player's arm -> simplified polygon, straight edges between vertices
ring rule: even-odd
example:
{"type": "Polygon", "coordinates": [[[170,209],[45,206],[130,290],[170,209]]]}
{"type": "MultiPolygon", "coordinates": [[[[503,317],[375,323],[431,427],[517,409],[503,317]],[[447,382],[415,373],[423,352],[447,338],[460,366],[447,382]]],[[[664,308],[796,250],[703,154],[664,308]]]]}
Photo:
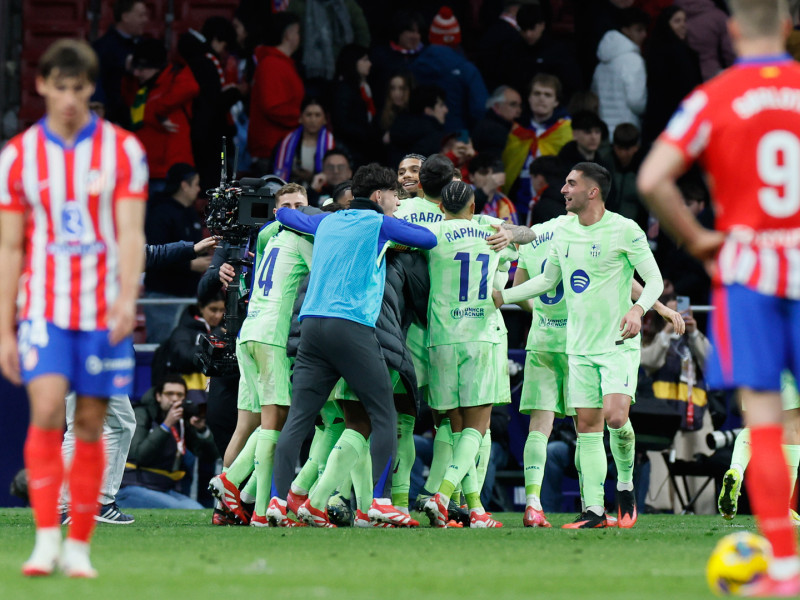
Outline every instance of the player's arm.
{"type": "Polygon", "coordinates": [[[530,243],[536,239],[536,234],[529,227],[505,223],[499,224],[491,223],[491,225],[497,232],[486,239],[493,250],[499,251],[507,247],[510,243],[523,244],[530,243]]]}
{"type": "Polygon", "coordinates": [[[493,296],[495,301],[495,305],[499,308],[503,303],[517,303],[535,297],[551,290],[556,287],[561,278],[561,272],[560,265],[548,260],[545,266],[543,273],[529,280],[523,284],[501,291],[493,290],[493,296]]]}
{"type": "MultiPolygon", "coordinates": [[[[384,216],[381,228],[381,238],[387,241],[392,241],[407,246],[427,250],[431,249],[437,245],[437,238],[432,232],[425,228],[396,218],[384,216]]],[[[379,245],[383,245],[379,237],[379,245]]]]}
{"type": "MultiPolygon", "coordinates": [[[[685,331],[685,323],[683,318],[680,313],[669,308],[657,300],[652,307],[663,319],[672,324],[673,328],[682,336],[685,331]]],[[[642,285],[634,278],[632,286],[631,296],[635,303],[641,296],[643,289],[642,285]]]]}
{"type": "MultiPolygon", "coordinates": [[[[13,211],[1,210],[0,215],[0,252],[3,257],[3,267],[0,271],[0,368],[5,378],[18,386],[22,383],[20,372],[16,333],[16,299],[23,262],[24,250],[24,213],[13,211]]],[[[141,254],[141,245],[138,250],[141,254]]]]}
{"type": "Polygon", "coordinates": [[[644,282],[644,287],[638,300],[623,317],[620,326],[623,340],[635,337],[639,333],[643,316],[655,303],[663,292],[663,280],[659,269],[654,257],[651,254],[634,267],[644,282]]]}
{"type": "MultiPolygon", "coordinates": [[[[527,269],[518,265],[514,275],[513,286],[516,287],[522,285],[530,279],[527,269]]],[[[527,299],[517,303],[518,306],[527,312],[531,313],[533,310],[533,303],[532,299],[527,299]]]]}
{"type": "Polygon", "coordinates": [[[311,216],[303,213],[301,211],[283,207],[276,212],[276,219],[283,225],[289,229],[312,235],[314,235],[321,221],[332,213],[323,213],[311,216]]]}
{"type": "Polygon", "coordinates": [[[725,239],[722,233],[708,230],[703,228],[687,207],[676,184],[676,180],[686,169],[687,165],[683,154],[677,147],[660,139],[655,144],[640,168],[637,183],[640,194],[657,217],[660,224],[681,244],[685,245],[688,251],[700,260],[708,260],[714,257],[725,239]]]}
{"type": "Polygon", "coordinates": [[[144,258],[140,249],[145,244],[144,221],[146,204],[137,198],[122,198],[116,201],[115,214],[117,226],[117,240],[119,255],[119,271],[120,283],[119,294],[108,315],[110,333],[109,341],[114,346],[133,332],[136,319],[136,302],[138,295],[140,277],[144,267],[144,258]]]}

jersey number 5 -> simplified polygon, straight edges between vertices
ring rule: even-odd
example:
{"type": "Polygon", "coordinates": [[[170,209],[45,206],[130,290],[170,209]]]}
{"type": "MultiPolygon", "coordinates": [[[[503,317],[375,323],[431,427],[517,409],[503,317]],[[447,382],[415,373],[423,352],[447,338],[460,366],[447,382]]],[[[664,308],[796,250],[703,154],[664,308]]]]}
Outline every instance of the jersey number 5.
{"type": "MultiPolygon", "coordinates": [[[[460,271],[459,301],[464,302],[468,300],[470,264],[471,260],[470,254],[466,252],[458,252],[453,259],[461,262],[460,271]]],[[[477,254],[475,260],[481,263],[481,277],[479,287],[478,299],[486,299],[488,294],[488,268],[490,259],[489,254],[477,254]]]]}
{"type": "Polygon", "coordinates": [[[759,177],[768,187],[762,187],[758,193],[759,203],[766,214],[775,218],[784,218],[794,215],[800,208],[800,173],[796,167],[800,162],[800,141],[794,133],[784,130],[775,130],[763,136],[757,145],[757,168],[759,177]]]}
{"type": "Polygon", "coordinates": [[[273,248],[267,256],[263,260],[257,282],[260,289],[261,289],[264,297],[268,296],[273,284],[272,278],[277,258],[280,248],[273,248]]]}

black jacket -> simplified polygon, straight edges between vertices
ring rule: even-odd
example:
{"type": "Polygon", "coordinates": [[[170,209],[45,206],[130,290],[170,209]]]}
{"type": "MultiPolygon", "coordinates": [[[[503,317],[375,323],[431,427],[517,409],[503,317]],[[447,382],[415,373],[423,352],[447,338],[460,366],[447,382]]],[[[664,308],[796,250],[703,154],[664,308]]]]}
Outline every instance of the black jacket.
{"type": "Polygon", "coordinates": [[[355,167],[371,162],[380,150],[380,134],[376,126],[376,118],[371,123],[368,118],[367,105],[363,99],[357,86],[348,82],[340,81],[336,85],[332,101],[332,111],[331,118],[333,131],[337,146],[343,145],[350,151],[355,167]]]}
{"type": "Polygon", "coordinates": [[[513,124],[500,117],[492,108],[488,109],[484,118],[477,123],[472,133],[472,139],[475,150],[479,153],[484,154],[490,154],[500,158],[505,148],[511,128],[513,124]]]}
{"type": "Polygon", "coordinates": [[[156,269],[168,266],[189,262],[197,257],[194,248],[195,243],[190,241],[179,241],[171,243],[152,245],[146,244],[145,248],[146,254],[146,259],[145,270],[150,269],[156,269]]]}
{"type": "Polygon", "coordinates": [[[101,102],[104,106],[106,119],[123,127],[130,128],[131,124],[130,108],[123,99],[122,92],[123,82],[128,74],[126,67],[128,57],[133,53],[137,40],[133,38],[123,36],[113,25],[107,32],[93,43],[93,47],[99,58],[100,68],[97,87],[92,99],[101,102]]]}
{"type": "Polygon", "coordinates": [[[403,156],[409,153],[417,153],[426,156],[440,152],[442,141],[446,133],[445,127],[433,117],[424,115],[400,114],[394,122],[390,130],[390,144],[388,150],[388,164],[398,165],[403,156]]]}
{"type": "Polygon", "coordinates": [[[531,224],[543,223],[553,218],[566,214],[565,201],[563,195],[561,195],[559,185],[550,184],[542,193],[540,198],[534,206],[531,217],[531,224]]]}

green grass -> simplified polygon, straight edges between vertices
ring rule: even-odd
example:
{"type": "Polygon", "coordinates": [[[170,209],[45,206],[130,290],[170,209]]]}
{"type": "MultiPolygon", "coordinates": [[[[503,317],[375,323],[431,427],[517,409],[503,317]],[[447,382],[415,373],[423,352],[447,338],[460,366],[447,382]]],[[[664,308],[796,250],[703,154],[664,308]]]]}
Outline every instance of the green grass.
{"type": "Polygon", "coordinates": [[[132,511],[137,522],[130,526],[99,525],[93,543],[93,562],[101,576],[95,581],[70,580],[60,575],[28,581],[18,573],[33,545],[33,528],[29,509],[0,509],[0,599],[5,600],[99,600],[156,599],[227,600],[340,598],[374,600],[398,598],[413,600],[421,598],[466,600],[520,598],[596,600],[600,598],[641,600],[711,598],[704,577],[706,559],[717,539],[730,532],[753,528],[752,517],[739,517],[731,523],[709,516],[644,515],[633,530],[564,531],[557,528],[575,515],[551,515],[553,530],[523,529],[519,513],[496,515],[506,526],[500,530],[428,529],[407,530],[211,528],[209,511],[132,511]]]}

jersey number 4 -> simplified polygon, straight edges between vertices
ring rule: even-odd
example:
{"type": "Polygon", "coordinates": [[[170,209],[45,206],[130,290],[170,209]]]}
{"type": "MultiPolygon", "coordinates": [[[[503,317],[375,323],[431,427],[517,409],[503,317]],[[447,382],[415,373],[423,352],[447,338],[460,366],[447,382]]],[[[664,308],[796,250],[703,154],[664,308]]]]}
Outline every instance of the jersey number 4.
{"type": "Polygon", "coordinates": [[[280,248],[273,248],[263,260],[258,277],[257,283],[262,292],[264,297],[268,296],[273,284],[272,277],[280,248]]]}
{"type": "MultiPolygon", "coordinates": [[[[468,301],[470,266],[471,258],[469,253],[465,252],[457,252],[453,259],[461,262],[460,271],[459,301],[463,302],[468,301]]],[[[481,264],[481,277],[479,287],[478,299],[486,299],[488,294],[488,271],[490,256],[482,253],[477,255],[475,260],[481,264]]]]}
{"type": "Polygon", "coordinates": [[[759,203],[766,214],[775,218],[785,218],[796,214],[800,207],[800,173],[796,167],[800,162],[800,141],[794,133],[784,130],[775,130],[763,136],[757,145],[757,168],[759,177],[763,183],[770,187],[762,187],[758,193],[759,203]]]}

